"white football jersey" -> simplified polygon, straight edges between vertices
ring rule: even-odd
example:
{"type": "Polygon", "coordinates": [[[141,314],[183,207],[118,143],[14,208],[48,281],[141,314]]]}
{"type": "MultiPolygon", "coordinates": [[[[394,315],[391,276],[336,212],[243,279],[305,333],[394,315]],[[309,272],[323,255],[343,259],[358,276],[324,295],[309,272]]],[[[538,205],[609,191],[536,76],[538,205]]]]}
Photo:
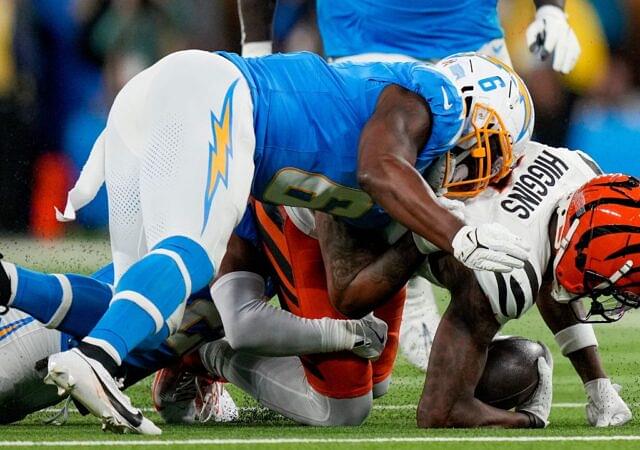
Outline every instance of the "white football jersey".
{"type": "Polygon", "coordinates": [[[466,222],[472,225],[497,222],[527,241],[531,247],[530,257],[524,268],[505,274],[482,271],[476,271],[476,277],[482,289],[489,299],[497,319],[501,323],[519,317],[533,305],[551,256],[551,247],[554,243],[549,240],[549,223],[560,201],[569,194],[600,173],[598,166],[584,153],[561,148],[554,148],[530,141],[524,155],[512,172],[506,186],[499,190],[491,187],[476,197],[466,201],[464,212],[466,222]]]}

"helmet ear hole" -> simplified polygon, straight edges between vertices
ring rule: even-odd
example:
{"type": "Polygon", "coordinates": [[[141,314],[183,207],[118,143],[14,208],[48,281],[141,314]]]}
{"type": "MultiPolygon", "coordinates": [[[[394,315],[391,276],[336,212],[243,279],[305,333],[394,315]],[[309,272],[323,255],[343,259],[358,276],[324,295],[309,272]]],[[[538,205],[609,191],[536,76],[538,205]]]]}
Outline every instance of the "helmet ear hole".
{"type": "Polygon", "coordinates": [[[575,261],[576,267],[580,270],[584,270],[584,269],[586,265],[586,256],[584,253],[580,253],[576,256],[575,261]]]}

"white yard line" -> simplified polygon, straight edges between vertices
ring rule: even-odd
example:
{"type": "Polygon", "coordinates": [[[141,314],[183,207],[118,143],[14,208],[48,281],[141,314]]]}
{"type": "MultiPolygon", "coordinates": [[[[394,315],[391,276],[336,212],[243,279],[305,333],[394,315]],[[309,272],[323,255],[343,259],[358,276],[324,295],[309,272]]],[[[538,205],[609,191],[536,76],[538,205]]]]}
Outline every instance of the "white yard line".
{"type": "MultiPolygon", "coordinates": [[[[412,410],[416,409],[417,405],[411,404],[403,404],[401,405],[374,405],[374,410],[412,410]]],[[[552,408],[585,408],[585,403],[554,403],[552,408]]],[[[237,409],[241,412],[251,412],[266,409],[262,407],[241,407],[237,409]]],[[[60,408],[48,408],[43,411],[49,413],[56,413],[60,412],[60,408]]],[[[142,412],[155,412],[155,409],[151,407],[140,408],[142,412]]],[[[74,413],[78,412],[76,408],[70,408],[69,411],[74,413]]],[[[640,406],[640,405],[633,404],[629,406],[640,406]]]]}
{"type": "Polygon", "coordinates": [[[156,439],[144,440],[101,440],[81,441],[0,441],[0,447],[35,447],[39,446],[56,447],[76,447],[119,446],[131,447],[136,446],[158,446],[181,445],[187,446],[206,445],[235,445],[242,444],[246,445],[267,444],[330,444],[393,443],[434,443],[457,442],[491,442],[495,443],[508,442],[542,442],[625,441],[640,441],[640,435],[618,435],[616,436],[508,436],[499,437],[495,436],[443,437],[391,437],[369,438],[280,438],[272,439],[268,438],[260,439],[253,438],[243,439],[205,439],[163,440],[156,439]]]}

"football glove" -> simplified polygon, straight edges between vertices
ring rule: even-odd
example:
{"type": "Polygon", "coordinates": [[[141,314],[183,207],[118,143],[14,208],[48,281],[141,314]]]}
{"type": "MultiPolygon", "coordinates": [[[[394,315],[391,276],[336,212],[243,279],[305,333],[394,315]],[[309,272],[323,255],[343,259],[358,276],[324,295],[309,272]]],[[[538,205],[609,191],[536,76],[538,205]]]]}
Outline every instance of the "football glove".
{"type": "Polygon", "coordinates": [[[516,411],[524,413],[533,418],[532,428],[544,428],[549,424],[548,419],[552,404],[552,386],[553,360],[551,354],[546,346],[541,343],[545,350],[546,357],[539,357],[537,362],[539,378],[538,385],[531,398],[521,405],[516,407],[516,411]]]}
{"type": "Polygon", "coordinates": [[[474,270],[484,270],[507,273],[524,267],[524,263],[528,258],[529,246],[520,238],[501,225],[493,222],[493,224],[483,224],[479,226],[463,226],[454,237],[452,242],[453,256],[466,266],[474,270]]]}
{"type": "Polygon", "coordinates": [[[589,381],[583,385],[588,398],[588,403],[586,406],[586,414],[589,424],[596,427],[620,426],[630,421],[632,417],[631,411],[619,394],[621,386],[616,384],[612,384],[609,378],[600,378],[589,381]]]}
{"type": "Polygon", "coordinates": [[[576,63],[581,51],[580,45],[576,36],[569,24],[565,12],[559,7],[552,5],[545,5],[538,9],[534,20],[527,29],[526,34],[527,45],[532,53],[542,60],[546,60],[553,53],[553,70],[567,74],[572,70],[576,63]]]}

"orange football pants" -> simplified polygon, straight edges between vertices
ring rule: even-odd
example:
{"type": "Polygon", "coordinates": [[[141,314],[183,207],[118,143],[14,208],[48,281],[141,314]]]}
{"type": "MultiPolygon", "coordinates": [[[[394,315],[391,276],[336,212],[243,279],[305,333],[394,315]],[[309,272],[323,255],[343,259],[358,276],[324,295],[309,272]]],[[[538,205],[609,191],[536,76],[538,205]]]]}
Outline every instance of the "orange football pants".
{"type": "MultiPolygon", "coordinates": [[[[300,231],[288,217],[284,208],[276,206],[254,202],[255,213],[264,252],[274,272],[274,279],[281,306],[297,316],[312,319],[323,318],[348,319],[332,306],[328,292],[324,265],[318,241],[300,231]]],[[[300,356],[309,384],[318,392],[331,398],[352,398],[364,395],[371,391],[374,384],[387,379],[391,374],[397,353],[401,320],[405,297],[405,289],[403,289],[374,311],[374,315],[388,323],[388,341],[380,358],[373,363],[346,351],[341,352],[300,356]]]]}

